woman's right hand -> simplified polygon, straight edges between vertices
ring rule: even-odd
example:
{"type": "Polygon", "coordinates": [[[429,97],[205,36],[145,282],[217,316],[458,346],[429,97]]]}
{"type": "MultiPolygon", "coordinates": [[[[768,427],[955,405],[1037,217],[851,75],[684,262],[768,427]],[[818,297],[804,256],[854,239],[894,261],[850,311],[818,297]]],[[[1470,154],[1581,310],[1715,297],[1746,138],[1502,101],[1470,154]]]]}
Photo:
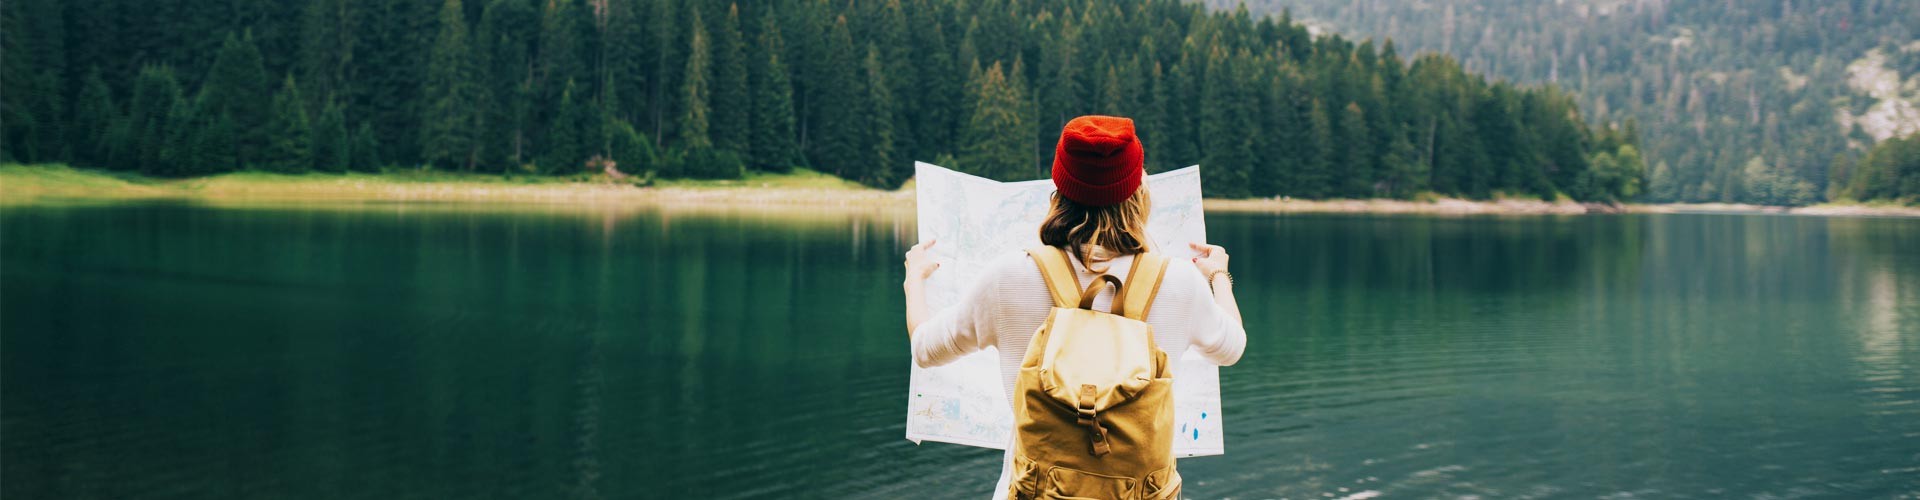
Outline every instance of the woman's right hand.
{"type": "Polygon", "coordinates": [[[938,240],[929,240],[912,246],[905,256],[906,284],[911,285],[925,280],[936,270],[940,267],[940,263],[935,259],[930,250],[938,240]]]}
{"type": "Polygon", "coordinates": [[[930,317],[925,298],[923,283],[940,265],[929,250],[937,241],[932,239],[912,246],[905,256],[905,264],[906,278],[903,284],[906,304],[906,325],[909,336],[924,321],[930,317]]]}
{"type": "Polygon", "coordinates": [[[1222,246],[1194,242],[1189,244],[1196,254],[1193,260],[1194,265],[1199,269],[1203,276],[1210,280],[1219,272],[1225,272],[1228,268],[1229,256],[1222,246]]]}

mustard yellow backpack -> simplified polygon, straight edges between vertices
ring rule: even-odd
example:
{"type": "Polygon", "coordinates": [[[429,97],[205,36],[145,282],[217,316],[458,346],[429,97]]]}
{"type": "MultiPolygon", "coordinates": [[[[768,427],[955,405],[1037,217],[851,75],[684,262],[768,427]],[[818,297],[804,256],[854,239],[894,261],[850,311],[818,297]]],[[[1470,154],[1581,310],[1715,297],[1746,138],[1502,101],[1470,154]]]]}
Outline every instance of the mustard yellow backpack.
{"type": "Polygon", "coordinates": [[[1039,267],[1055,302],[1048,318],[1034,334],[1017,376],[1014,401],[1015,431],[1013,475],[1007,496],[1014,499],[1092,498],[1107,499],[1169,499],[1178,497],[1181,483],[1171,452],[1173,419],[1172,378],[1166,354],[1154,343],[1152,330],[1145,320],[1169,261],[1157,253],[1137,254],[1124,282],[1105,274],[1082,290],[1063,250],[1053,247],[1037,247],[1027,251],[1039,267]],[[1092,310],[1093,299],[1108,285],[1119,286],[1112,313],[1092,310]]]}

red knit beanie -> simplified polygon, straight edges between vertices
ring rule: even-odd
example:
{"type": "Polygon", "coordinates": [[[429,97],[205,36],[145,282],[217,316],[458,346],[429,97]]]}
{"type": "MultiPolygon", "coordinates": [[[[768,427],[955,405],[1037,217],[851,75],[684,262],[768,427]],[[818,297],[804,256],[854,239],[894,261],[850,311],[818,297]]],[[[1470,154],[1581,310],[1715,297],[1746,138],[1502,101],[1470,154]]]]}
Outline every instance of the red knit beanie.
{"type": "Polygon", "coordinates": [[[1070,200],[1088,206],[1111,206],[1127,200],[1139,189],[1143,176],[1143,149],[1135,135],[1134,122],[1129,118],[1089,115],[1075,118],[1065,125],[1058,144],[1052,170],[1052,179],[1060,194],[1070,200]]]}

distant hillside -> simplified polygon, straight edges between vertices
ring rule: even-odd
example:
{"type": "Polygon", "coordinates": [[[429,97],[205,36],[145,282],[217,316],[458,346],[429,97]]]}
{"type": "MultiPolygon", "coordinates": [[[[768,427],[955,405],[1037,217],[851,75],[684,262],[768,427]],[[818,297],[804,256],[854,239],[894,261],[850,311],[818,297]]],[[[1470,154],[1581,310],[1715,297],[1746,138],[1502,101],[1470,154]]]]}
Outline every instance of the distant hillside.
{"type": "MultiPolygon", "coordinates": [[[[1353,37],[1390,38],[1408,52],[1435,51],[1455,56],[1470,70],[1531,83],[1552,82],[1576,92],[1589,119],[1608,122],[1638,121],[1653,169],[1648,195],[1656,201],[1729,201],[1795,203],[1827,196],[1830,166],[1855,161],[1868,147],[1896,133],[1920,131],[1920,42],[1920,3],[1911,0],[1769,1],[1600,0],[1248,0],[1250,11],[1278,15],[1289,9],[1297,21],[1353,37]]],[[[1207,0],[1215,8],[1233,8],[1238,0],[1207,0]]]]}

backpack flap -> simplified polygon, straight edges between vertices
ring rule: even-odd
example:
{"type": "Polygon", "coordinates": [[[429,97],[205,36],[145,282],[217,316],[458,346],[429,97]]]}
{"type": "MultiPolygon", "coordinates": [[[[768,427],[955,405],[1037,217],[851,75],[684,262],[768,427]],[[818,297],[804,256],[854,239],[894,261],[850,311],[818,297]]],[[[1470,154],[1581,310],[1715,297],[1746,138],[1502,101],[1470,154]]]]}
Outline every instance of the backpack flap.
{"type": "Polygon", "coordinates": [[[1053,314],[1051,330],[1041,351],[1040,388],[1058,405],[1078,414],[1078,423],[1089,431],[1095,455],[1105,455],[1106,426],[1100,422],[1100,413],[1131,401],[1152,382],[1156,358],[1149,329],[1144,323],[1123,317],[1091,310],[1056,308],[1053,314]]]}

